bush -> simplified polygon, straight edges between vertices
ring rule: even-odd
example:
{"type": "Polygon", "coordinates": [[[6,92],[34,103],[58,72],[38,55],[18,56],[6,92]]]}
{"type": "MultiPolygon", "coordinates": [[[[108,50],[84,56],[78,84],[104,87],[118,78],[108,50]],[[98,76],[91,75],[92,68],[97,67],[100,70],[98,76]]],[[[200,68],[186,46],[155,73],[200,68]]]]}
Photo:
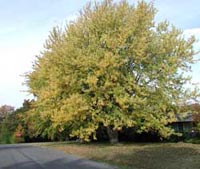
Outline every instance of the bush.
{"type": "Polygon", "coordinates": [[[200,138],[198,137],[194,138],[193,138],[183,141],[187,143],[200,144],[200,138]]]}
{"type": "Polygon", "coordinates": [[[0,139],[0,143],[3,144],[10,144],[15,142],[12,134],[8,132],[10,131],[6,130],[1,130],[0,139]]]}

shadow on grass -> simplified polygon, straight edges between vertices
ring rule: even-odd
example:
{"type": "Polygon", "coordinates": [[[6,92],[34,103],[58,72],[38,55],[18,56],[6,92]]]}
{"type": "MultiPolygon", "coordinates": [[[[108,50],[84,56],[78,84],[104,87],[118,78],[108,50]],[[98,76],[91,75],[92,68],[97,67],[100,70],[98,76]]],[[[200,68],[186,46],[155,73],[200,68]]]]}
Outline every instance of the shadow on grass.
{"type": "Polygon", "coordinates": [[[194,148],[184,147],[175,147],[171,146],[167,146],[149,147],[145,147],[138,150],[133,150],[133,152],[130,148],[130,152],[126,153],[121,152],[121,153],[115,155],[113,159],[116,159],[117,163],[121,164],[122,168],[125,166],[124,168],[137,169],[199,169],[200,167],[200,152],[194,148]]]}
{"type": "Polygon", "coordinates": [[[83,143],[69,143],[63,142],[65,143],[54,143],[50,145],[50,147],[55,145],[55,149],[61,150],[67,153],[79,155],[86,158],[98,161],[102,161],[107,163],[120,166],[120,168],[125,169],[200,169],[200,145],[196,145],[181,143],[136,143],[138,144],[123,143],[111,145],[106,143],[83,143]]]}

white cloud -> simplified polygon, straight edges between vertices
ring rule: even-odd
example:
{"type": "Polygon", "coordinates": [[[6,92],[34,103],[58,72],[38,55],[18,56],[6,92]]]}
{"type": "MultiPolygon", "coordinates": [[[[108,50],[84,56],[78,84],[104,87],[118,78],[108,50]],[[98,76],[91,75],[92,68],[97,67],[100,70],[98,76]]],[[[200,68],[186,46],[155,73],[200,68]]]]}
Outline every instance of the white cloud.
{"type": "Polygon", "coordinates": [[[200,38],[200,28],[194,28],[192,29],[188,29],[184,30],[184,33],[187,35],[193,35],[197,37],[198,38],[200,38]]]}

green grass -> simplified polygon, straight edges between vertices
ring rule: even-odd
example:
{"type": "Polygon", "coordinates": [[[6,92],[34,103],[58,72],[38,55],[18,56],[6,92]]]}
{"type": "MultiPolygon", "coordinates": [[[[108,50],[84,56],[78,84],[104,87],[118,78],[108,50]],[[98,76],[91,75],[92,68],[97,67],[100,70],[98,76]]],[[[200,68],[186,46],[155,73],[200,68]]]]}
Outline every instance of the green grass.
{"type": "Polygon", "coordinates": [[[108,163],[114,165],[118,166],[122,169],[200,169],[200,145],[195,144],[181,143],[164,143],[160,144],[156,143],[148,144],[119,144],[115,145],[103,144],[89,144],[67,143],[48,143],[43,145],[57,149],[63,151],[67,153],[77,155],[89,159],[108,163]]]}

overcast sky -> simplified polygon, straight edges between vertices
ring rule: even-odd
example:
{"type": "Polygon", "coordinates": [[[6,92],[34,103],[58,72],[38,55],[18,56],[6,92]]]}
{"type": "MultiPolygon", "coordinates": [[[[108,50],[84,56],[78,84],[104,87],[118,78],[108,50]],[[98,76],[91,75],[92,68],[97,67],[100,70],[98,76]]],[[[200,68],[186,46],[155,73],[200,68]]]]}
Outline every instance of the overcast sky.
{"type": "MultiPolygon", "coordinates": [[[[37,55],[42,51],[44,42],[53,26],[64,24],[67,21],[74,19],[79,11],[88,1],[86,0],[0,0],[0,105],[7,104],[17,107],[21,107],[23,100],[29,97],[28,93],[23,92],[27,88],[21,84],[25,81],[23,74],[31,70],[32,63],[37,55]]],[[[161,21],[166,19],[177,27],[185,31],[186,35],[190,35],[194,34],[200,41],[200,0],[154,0],[155,6],[158,10],[156,17],[156,21],[161,21]]],[[[200,63],[193,65],[193,72],[191,74],[195,83],[200,83],[200,63]]],[[[200,49],[200,42],[195,45],[195,49],[200,49]]],[[[129,0],[130,3],[137,2],[134,0],[129,0]]]]}

